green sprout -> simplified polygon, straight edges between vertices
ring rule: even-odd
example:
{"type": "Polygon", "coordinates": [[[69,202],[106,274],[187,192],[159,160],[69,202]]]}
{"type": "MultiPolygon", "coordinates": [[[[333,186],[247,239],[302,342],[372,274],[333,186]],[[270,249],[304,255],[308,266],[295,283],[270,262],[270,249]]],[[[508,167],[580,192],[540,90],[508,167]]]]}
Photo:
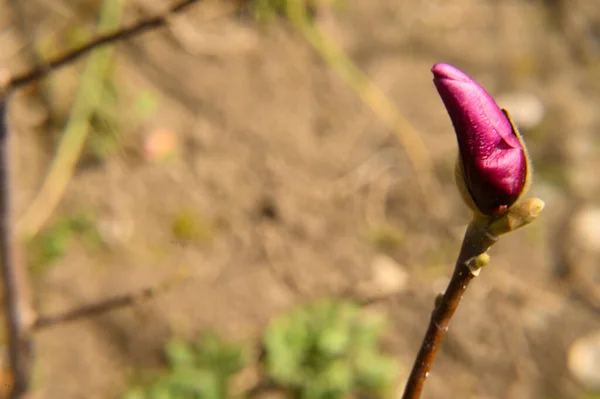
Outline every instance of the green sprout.
{"type": "Polygon", "coordinates": [[[39,274],[46,270],[65,255],[78,237],[87,246],[93,248],[100,246],[101,240],[96,227],[96,221],[94,215],[86,212],[78,212],[60,219],[42,231],[28,242],[28,258],[29,266],[34,274],[39,274]]]}
{"type": "Polygon", "coordinates": [[[392,359],[380,353],[379,346],[383,325],[380,319],[363,317],[358,306],[351,304],[325,301],[298,309],[289,314],[277,318],[270,326],[265,335],[266,363],[266,374],[279,386],[292,389],[293,397],[309,399],[334,399],[347,397],[350,393],[362,393],[381,398],[390,388],[397,372],[396,364],[392,359]]]}
{"type": "Polygon", "coordinates": [[[228,385],[230,378],[243,368],[246,362],[245,352],[241,346],[228,343],[214,334],[207,334],[199,341],[194,343],[181,339],[174,339],[166,345],[165,351],[168,367],[165,371],[156,377],[154,382],[135,387],[124,395],[124,399],[226,399],[230,398],[228,385]]]}
{"type": "Polygon", "coordinates": [[[399,229],[398,228],[388,224],[384,224],[373,228],[367,232],[367,239],[375,248],[382,250],[391,250],[399,248],[403,243],[405,236],[404,232],[399,229]]]}
{"type": "Polygon", "coordinates": [[[180,242],[197,243],[197,244],[209,242],[213,237],[214,233],[214,229],[212,225],[204,220],[192,210],[184,210],[177,214],[171,224],[171,233],[174,239],[180,242]]]}

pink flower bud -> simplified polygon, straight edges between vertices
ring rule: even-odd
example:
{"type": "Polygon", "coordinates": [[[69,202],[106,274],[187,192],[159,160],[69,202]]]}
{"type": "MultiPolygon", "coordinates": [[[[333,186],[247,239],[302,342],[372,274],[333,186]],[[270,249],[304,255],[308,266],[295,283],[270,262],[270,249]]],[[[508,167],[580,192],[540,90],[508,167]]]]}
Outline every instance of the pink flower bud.
{"type": "Polygon", "coordinates": [[[438,63],[433,66],[434,82],[450,117],[456,133],[459,150],[459,159],[457,165],[457,183],[462,194],[469,206],[483,215],[498,215],[503,213],[515,203],[527,188],[530,167],[527,152],[521,137],[506,111],[499,108],[495,101],[478,83],[458,69],[448,64],[438,63]]]}

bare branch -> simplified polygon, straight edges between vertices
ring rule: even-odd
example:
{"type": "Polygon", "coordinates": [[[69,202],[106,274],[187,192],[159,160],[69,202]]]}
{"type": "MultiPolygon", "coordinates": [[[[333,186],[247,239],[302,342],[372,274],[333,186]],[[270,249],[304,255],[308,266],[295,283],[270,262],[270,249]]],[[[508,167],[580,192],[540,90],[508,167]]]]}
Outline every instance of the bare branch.
{"type": "MultiPolygon", "coordinates": [[[[432,313],[429,325],[416,358],[413,368],[407,382],[402,399],[416,399],[420,398],[423,387],[431,369],[433,362],[453,316],[470,282],[475,276],[468,266],[468,262],[485,251],[481,251],[482,246],[473,244],[475,236],[480,240],[491,239],[484,231],[477,231],[470,225],[465,236],[460,254],[456,263],[455,269],[449,284],[443,296],[436,300],[436,305],[432,313]]],[[[486,250],[494,241],[489,241],[483,246],[486,250]]]]}
{"type": "Polygon", "coordinates": [[[2,276],[2,288],[4,292],[4,301],[7,320],[9,360],[14,379],[14,383],[11,390],[10,398],[18,398],[26,392],[29,384],[32,346],[30,329],[34,316],[30,301],[27,276],[19,257],[12,229],[11,213],[9,139],[9,129],[7,119],[7,93],[0,93],[0,264],[2,276]]]}
{"type": "Polygon", "coordinates": [[[41,316],[37,318],[32,328],[34,332],[57,325],[70,322],[89,317],[94,317],[113,310],[133,305],[140,302],[154,298],[158,295],[167,291],[176,285],[188,281],[190,277],[189,273],[185,270],[176,273],[161,283],[155,286],[145,288],[138,291],[117,296],[101,300],[97,302],[85,305],[68,311],[46,316],[41,316]]]}
{"type": "Polygon", "coordinates": [[[82,317],[97,315],[110,310],[130,305],[141,299],[151,298],[171,286],[171,281],[158,287],[147,288],[139,292],[109,299],[61,314],[37,318],[31,305],[27,275],[19,256],[17,243],[13,231],[11,216],[11,187],[10,176],[11,166],[9,158],[9,129],[7,121],[7,106],[9,98],[14,90],[32,83],[58,68],[64,66],[99,47],[137,36],[150,30],[165,26],[173,14],[182,12],[199,0],[182,0],[171,7],[166,13],[142,20],[109,34],[101,34],[86,44],[48,61],[37,65],[31,70],[14,76],[4,69],[0,69],[0,265],[9,343],[8,348],[9,361],[14,381],[10,390],[10,398],[22,398],[27,393],[30,379],[32,359],[32,332],[58,323],[72,321],[82,317]]]}
{"type": "Polygon", "coordinates": [[[455,269],[445,293],[437,297],[428,327],[417,355],[403,393],[402,399],[419,399],[437,353],[450,324],[451,319],[456,311],[471,280],[478,275],[481,267],[489,262],[488,249],[496,243],[499,236],[516,230],[532,222],[540,213],[544,206],[544,202],[536,198],[530,198],[519,204],[497,219],[474,219],[467,228],[456,264],[455,269]]]}
{"type": "Polygon", "coordinates": [[[123,27],[113,33],[100,35],[80,47],[49,60],[43,65],[21,74],[10,77],[6,83],[6,90],[10,91],[31,83],[43,77],[53,70],[66,65],[98,47],[134,37],[151,30],[167,25],[170,17],[174,14],[181,13],[200,0],[182,0],[171,7],[166,13],[141,20],[129,26],[123,27]]]}

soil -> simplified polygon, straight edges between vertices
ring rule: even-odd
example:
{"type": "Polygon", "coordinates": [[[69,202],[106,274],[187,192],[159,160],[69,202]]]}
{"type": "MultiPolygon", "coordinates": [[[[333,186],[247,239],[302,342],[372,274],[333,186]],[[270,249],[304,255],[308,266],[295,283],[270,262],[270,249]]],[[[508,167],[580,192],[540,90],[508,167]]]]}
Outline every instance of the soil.
{"type": "MultiPolygon", "coordinates": [[[[161,283],[177,271],[192,276],[153,299],[98,316],[52,327],[37,333],[33,398],[118,398],[126,390],[132,370],[161,365],[161,349],[172,335],[191,337],[210,329],[235,340],[255,340],[274,315],[311,300],[327,297],[373,300],[369,307],[390,319],[385,349],[396,356],[402,365],[398,390],[406,377],[427,324],[435,295],[446,285],[469,215],[454,186],[453,174],[456,146],[451,124],[431,81],[430,66],[441,61],[454,64],[480,81],[492,94],[529,92],[543,102],[546,118],[534,128],[523,130],[537,172],[531,194],[541,196],[548,204],[540,220],[523,230],[506,236],[491,250],[492,262],[471,285],[456,315],[426,385],[424,398],[579,398],[585,387],[566,369],[569,346],[577,339],[600,328],[600,308],[594,293],[599,286],[597,253],[574,253],[571,217],[582,206],[596,206],[600,185],[593,175],[600,162],[598,145],[600,86],[600,5],[595,1],[454,1],[362,0],[319,12],[316,22],[387,95],[425,143],[439,186],[429,194],[437,205],[433,211],[407,154],[416,149],[402,145],[397,136],[315,52],[298,31],[281,19],[264,27],[245,15],[206,18],[218,8],[211,2],[191,8],[169,26],[117,44],[111,82],[118,95],[114,106],[118,144],[100,159],[87,150],[48,225],[81,211],[94,211],[103,245],[92,248],[79,236],[59,260],[31,276],[38,313],[49,314],[161,283]],[[158,130],[173,133],[179,146],[176,155],[166,162],[150,162],[143,158],[143,141],[158,130]],[[374,276],[374,264],[385,254],[408,279],[389,294],[374,276]],[[193,214],[202,232],[186,240],[174,233],[173,222],[184,212],[193,214]],[[134,107],[141,93],[151,92],[158,104],[152,113],[136,120],[134,107]],[[589,149],[584,166],[577,150],[580,146],[589,149]]],[[[67,118],[84,60],[56,72],[41,85],[19,91],[10,107],[14,135],[14,193],[17,218],[24,213],[42,183],[67,118]]],[[[96,2],[30,2],[1,21],[12,29],[1,33],[3,63],[12,71],[26,70],[36,61],[25,44],[95,20],[96,2]],[[28,23],[25,31],[14,21],[19,12],[28,23]]],[[[129,1],[125,20],[132,21],[157,11],[162,2],[129,1]]],[[[254,383],[250,376],[241,389],[254,383]]]]}

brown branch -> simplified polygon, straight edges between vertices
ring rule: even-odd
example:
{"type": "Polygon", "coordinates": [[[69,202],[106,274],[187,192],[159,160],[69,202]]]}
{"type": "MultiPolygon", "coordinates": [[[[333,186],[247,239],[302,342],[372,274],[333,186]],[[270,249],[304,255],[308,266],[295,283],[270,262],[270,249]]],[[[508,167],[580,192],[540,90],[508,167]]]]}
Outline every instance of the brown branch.
{"type": "Polygon", "coordinates": [[[19,258],[12,228],[11,213],[11,194],[9,144],[9,130],[7,118],[7,104],[8,94],[0,92],[0,264],[2,276],[2,286],[4,297],[4,306],[7,319],[8,347],[8,357],[14,381],[9,398],[19,398],[27,391],[29,383],[32,345],[30,328],[33,316],[29,294],[27,275],[19,258]]]}
{"type": "Polygon", "coordinates": [[[445,293],[436,299],[436,303],[426,332],[407,382],[402,399],[419,399],[437,353],[444,337],[449,327],[450,322],[471,280],[479,274],[480,268],[490,261],[486,251],[497,242],[499,236],[518,229],[532,222],[542,211],[544,204],[540,199],[531,198],[509,210],[506,214],[498,218],[475,217],[467,228],[456,264],[455,269],[445,293]]]}
{"type": "Polygon", "coordinates": [[[173,14],[182,12],[200,0],[182,0],[171,7],[166,13],[141,20],[129,26],[123,27],[113,33],[100,35],[80,47],[49,60],[43,65],[21,74],[10,77],[5,87],[10,91],[31,83],[43,77],[53,70],[66,65],[80,57],[101,46],[113,43],[117,41],[131,38],[151,30],[167,25],[170,18],[173,14]]]}
{"type": "MultiPolygon", "coordinates": [[[[25,61],[35,66],[35,68],[45,68],[45,61],[42,55],[35,45],[35,41],[33,23],[26,18],[23,1],[17,0],[10,0],[12,10],[15,16],[14,20],[21,39],[23,43],[23,48],[25,51],[25,61]]],[[[47,86],[40,81],[36,86],[35,84],[32,98],[39,101],[43,108],[45,113],[43,122],[41,124],[44,126],[50,126],[53,121],[52,106],[50,98],[50,94],[47,86]]]]}
{"type": "Polygon", "coordinates": [[[402,399],[416,399],[420,398],[423,387],[431,369],[433,362],[453,316],[471,280],[476,276],[469,267],[469,263],[495,243],[496,239],[482,229],[476,229],[472,223],[466,232],[453,275],[443,296],[438,299],[431,316],[430,322],[414,364],[403,394],[402,399]]]}
{"type": "Polygon", "coordinates": [[[52,71],[65,65],[101,46],[111,44],[119,40],[127,39],[166,25],[173,14],[182,12],[199,0],[183,0],[173,5],[165,14],[148,18],[109,34],[100,35],[86,44],[37,66],[27,72],[13,76],[6,70],[0,68],[0,265],[2,277],[2,286],[8,333],[8,356],[13,378],[9,398],[22,398],[27,392],[29,384],[32,359],[32,346],[31,335],[33,331],[63,322],[73,321],[82,317],[97,315],[113,309],[130,305],[141,299],[150,298],[163,291],[169,284],[145,289],[139,292],[109,299],[61,314],[36,318],[32,308],[29,293],[28,277],[18,256],[16,243],[12,227],[10,193],[11,195],[9,151],[9,131],[6,111],[8,100],[14,90],[36,81],[52,71]]]}
{"type": "Polygon", "coordinates": [[[138,291],[117,296],[101,300],[95,303],[88,304],[65,312],[61,312],[53,315],[39,316],[35,321],[32,328],[33,332],[61,324],[75,321],[84,318],[98,316],[113,310],[133,305],[142,301],[151,299],[173,287],[175,285],[189,280],[189,274],[184,271],[175,274],[158,285],[144,288],[138,291]]]}

